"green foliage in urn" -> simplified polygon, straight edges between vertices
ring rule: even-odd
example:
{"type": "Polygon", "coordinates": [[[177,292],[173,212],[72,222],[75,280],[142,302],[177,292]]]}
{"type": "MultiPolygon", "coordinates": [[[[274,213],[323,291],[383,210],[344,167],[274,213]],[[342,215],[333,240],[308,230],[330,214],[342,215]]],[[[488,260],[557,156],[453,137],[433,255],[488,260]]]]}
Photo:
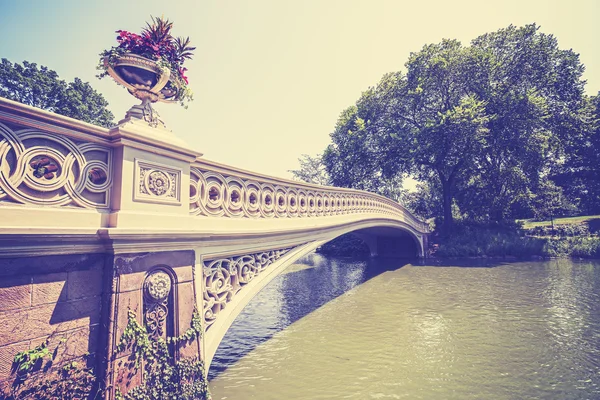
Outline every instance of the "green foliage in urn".
{"type": "Polygon", "coordinates": [[[128,349],[132,351],[131,367],[135,369],[143,368],[143,384],[133,388],[124,395],[117,391],[116,400],[193,400],[209,400],[210,396],[205,375],[203,362],[197,359],[175,359],[169,350],[169,343],[179,343],[196,339],[201,336],[202,331],[200,314],[195,309],[192,318],[191,327],[179,337],[157,338],[150,337],[145,327],[138,323],[135,312],[128,310],[128,323],[117,346],[117,353],[128,349]]]}
{"type": "Polygon", "coordinates": [[[113,114],[107,109],[108,103],[101,94],[97,92],[87,83],[78,78],[68,83],[60,79],[57,73],[49,68],[25,61],[21,64],[13,63],[3,58],[0,63],[0,96],[35,107],[97,125],[108,127],[113,125],[113,114]]]}
{"type": "Polygon", "coordinates": [[[118,45],[104,51],[100,55],[100,61],[98,69],[102,71],[97,77],[101,78],[107,76],[108,65],[114,65],[120,57],[130,54],[141,56],[155,62],[163,72],[170,71],[170,79],[174,80],[178,89],[177,97],[173,100],[180,101],[183,106],[186,101],[192,100],[192,92],[189,88],[188,78],[185,74],[188,69],[183,66],[185,61],[192,58],[195,47],[190,46],[190,38],[174,37],[171,33],[174,23],[162,17],[155,18],[151,16],[151,21],[142,30],[140,34],[138,34],[123,30],[116,31],[118,45]]]}

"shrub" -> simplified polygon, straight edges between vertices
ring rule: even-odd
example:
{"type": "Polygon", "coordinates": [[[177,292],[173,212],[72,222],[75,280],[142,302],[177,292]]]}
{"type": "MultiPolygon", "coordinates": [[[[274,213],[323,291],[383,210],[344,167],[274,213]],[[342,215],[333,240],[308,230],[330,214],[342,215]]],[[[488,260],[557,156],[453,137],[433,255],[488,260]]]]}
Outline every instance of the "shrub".
{"type": "Polygon", "coordinates": [[[532,228],[525,230],[525,233],[530,236],[558,236],[563,237],[586,236],[590,236],[590,229],[586,223],[580,223],[582,224],[559,225],[555,225],[554,231],[551,226],[536,226],[532,228]]]}
{"type": "Polygon", "coordinates": [[[357,237],[349,233],[340,236],[324,244],[317,249],[317,252],[323,254],[333,256],[339,256],[356,257],[369,256],[370,251],[367,245],[357,237]]]}
{"type": "Polygon", "coordinates": [[[584,258],[600,258],[600,238],[596,237],[571,237],[573,238],[547,239],[543,249],[543,255],[550,257],[561,257],[570,256],[584,258]]]}
{"type": "MultiPolygon", "coordinates": [[[[556,226],[557,235],[553,237],[539,237],[523,236],[521,231],[517,225],[481,224],[469,222],[459,222],[449,234],[435,234],[432,242],[437,238],[439,246],[433,255],[439,257],[513,257],[524,258],[533,256],[554,257],[561,257],[600,258],[600,237],[591,236],[586,224],[556,226]]],[[[528,235],[541,236],[550,236],[551,227],[535,227],[526,231],[528,235]]]]}

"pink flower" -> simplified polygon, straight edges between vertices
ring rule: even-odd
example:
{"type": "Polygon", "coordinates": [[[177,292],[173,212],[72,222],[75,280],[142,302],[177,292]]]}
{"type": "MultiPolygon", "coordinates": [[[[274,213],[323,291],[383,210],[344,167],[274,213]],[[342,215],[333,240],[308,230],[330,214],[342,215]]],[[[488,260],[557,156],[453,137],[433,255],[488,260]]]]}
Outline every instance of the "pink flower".
{"type": "Polygon", "coordinates": [[[188,77],[185,76],[185,71],[187,71],[187,68],[184,68],[180,67],[179,69],[179,73],[181,77],[185,82],[187,84],[189,84],[188,77]]]}

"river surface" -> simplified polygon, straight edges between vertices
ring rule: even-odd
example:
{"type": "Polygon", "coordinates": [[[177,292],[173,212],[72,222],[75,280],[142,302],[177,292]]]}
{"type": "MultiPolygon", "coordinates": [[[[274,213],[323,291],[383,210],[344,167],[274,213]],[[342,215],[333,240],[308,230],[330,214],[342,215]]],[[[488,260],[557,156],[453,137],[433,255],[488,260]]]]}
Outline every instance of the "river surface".
{"type": "Polygon", "coordinates": [[[224,339],[210,368],[210,386],[214,400],[377,399],[600,399],[600,261],[490,262],[469,261],[435,265],[406,264],[397,260],[377,260],[361,261],[312,255],[291,267],[257,295],[235,322],[224,339]]]}

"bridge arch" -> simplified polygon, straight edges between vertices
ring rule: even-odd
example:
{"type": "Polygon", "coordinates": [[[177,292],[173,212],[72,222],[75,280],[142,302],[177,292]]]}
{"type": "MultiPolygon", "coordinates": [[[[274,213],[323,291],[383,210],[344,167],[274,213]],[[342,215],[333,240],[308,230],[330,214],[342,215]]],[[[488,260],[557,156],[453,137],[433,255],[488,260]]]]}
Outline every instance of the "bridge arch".
{"type": "Polygon", "coordinates": [[[390,256],[406,258],[415,258],[424,256],[424,235],[405,223],[392,219],[376,218],[357,221],[332,228],[316,229],[312,231],[315,240],[293,246],[256,251],[250,250],[244,254],[209,254],[202,257],[204,280],[204,288],[203,305],[206,327],[204,342],[204,359],[207,372],[222,340],[237,317],[255,296],[270,282],[296,261],[312,252],[320,246],[344,234],[349,233],[356,235],[368,245],[372,256],[390,256]]]}

